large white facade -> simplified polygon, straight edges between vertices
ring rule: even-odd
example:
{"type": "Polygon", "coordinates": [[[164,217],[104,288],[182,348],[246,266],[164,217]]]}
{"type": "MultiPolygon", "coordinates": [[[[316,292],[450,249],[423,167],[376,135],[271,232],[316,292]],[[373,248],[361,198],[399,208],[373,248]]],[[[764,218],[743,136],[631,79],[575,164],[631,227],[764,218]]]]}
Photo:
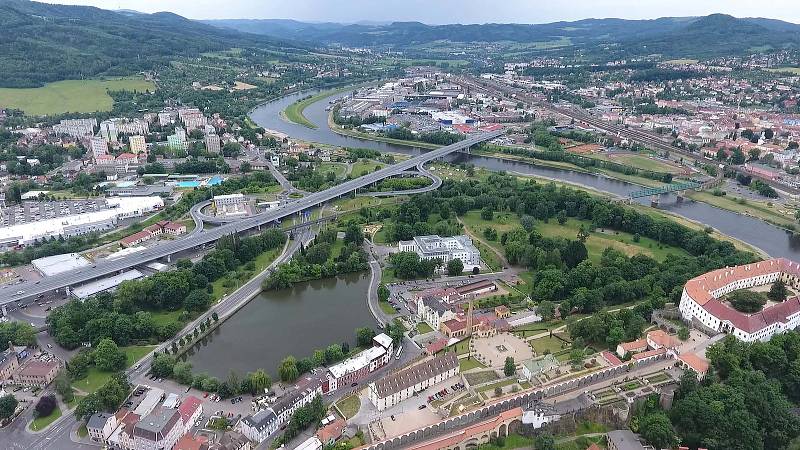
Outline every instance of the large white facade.
{"type": "Polygon", "coordinates": [[[471,240],[468,236],[464,235],[449,237],[441,237],[437,235],[430,235],[426,236],[417,236],[409,241],[399,241],[398,246],[399,251],[404,252],[413,252],[418,254],[420,258],[426,260],[441,259],[445,265],[451,260],[456,259],[460,259],[464,265],[466,270],[472,267],[480,265],[480,252],[473,244],[471,240]]]}
{"type": "Polygon", "coordinates": [[[768,341],[773,335],[797,328],[800,324],[800,300],[796,297],[768,307],[759,312],[748,315],[737,311],[718,299],[734,291],[765,285],[781,280],[788,285],[796,287],[800,284],[800,264],[784,259],[774,259],[750,264],[716,270],[689,280],[683,290],[679,307],[682,317],[689,322],[695,320],[712,330],[731,334],[744,342],[768,341]]]}

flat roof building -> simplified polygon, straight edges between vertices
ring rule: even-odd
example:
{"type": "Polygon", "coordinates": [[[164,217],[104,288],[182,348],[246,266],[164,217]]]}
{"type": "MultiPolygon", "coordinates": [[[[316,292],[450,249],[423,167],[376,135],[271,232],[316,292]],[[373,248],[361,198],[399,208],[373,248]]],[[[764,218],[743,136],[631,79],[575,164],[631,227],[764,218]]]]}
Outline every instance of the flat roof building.
{"type": "Polygon", "coordinates": [[[67,254],[56,255],[35,259],[30,262],[38,272],[44,276],[51,276],[60,273],[92,265],[88,259],[77,253],[69,253],[67,254]]]}
{"type": "Polygon", "coordinates": [[[132,269],[110,277],[104,278],[81,285],[72,289],[71,294],[75,297],[82,300],[102,292],[114,289],[122,283],[122,282],[142,278],[144,275],[138,270],[132,269]]]}

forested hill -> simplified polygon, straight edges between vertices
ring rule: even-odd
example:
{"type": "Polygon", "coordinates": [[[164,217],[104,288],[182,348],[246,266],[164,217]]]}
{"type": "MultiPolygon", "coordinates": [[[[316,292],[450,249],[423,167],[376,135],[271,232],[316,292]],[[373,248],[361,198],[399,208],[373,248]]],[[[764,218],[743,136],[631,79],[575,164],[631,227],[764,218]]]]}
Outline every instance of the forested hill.
{"type": "Polygon", "coordinates": [[[401,48],[443,41],[460,42],[502,42],[551,44],[558,41],[558,46],[542,45],[542,51],[553,52],[560,48],[570,52],[575,48],[605,49],[609,55],[647,55],[655,53],[678,57],[703,56],[719,56],[748,52],[754,49],[777,49],[800,44],[800,25],[771,19],[753,18],[740,18],[719,14],[703,17],[669,17],[650,20],[594,19],[543,24],[469,24],[429,25],[417,22],[398,22],[382,25],[320,23],[307,23],[289,20],[227,20],[205,21],[215,26],[261,34],[324,44],[340,44],[352,46],[385,46],[401,48]]]}
{"type": "Polygon", "coordinates": [[[140,14],[109,11],[92,7],[56,5],[19,0],[0,0],[0,87],[35,87],[48,82],[67,79],[77,79],[101,75],[127,75],[152,68],[164,63],[178,55],[188,56],[238,46],[254,46],[275,49],[288,47],[276,39],[214,27],[170,13],[140,14]]]}

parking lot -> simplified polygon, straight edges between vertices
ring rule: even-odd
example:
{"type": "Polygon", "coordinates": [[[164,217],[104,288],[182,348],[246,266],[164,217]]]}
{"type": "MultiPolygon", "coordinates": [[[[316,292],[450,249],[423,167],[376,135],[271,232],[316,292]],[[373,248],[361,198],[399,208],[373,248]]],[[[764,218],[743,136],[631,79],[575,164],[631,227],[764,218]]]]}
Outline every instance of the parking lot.
{"type": "Polygon", "coordinates": [[[96,199],[94,200],[74,200],[49,202],[27,201],[18,206],[4,208],[0,209],[0,223],[3,226],[9,226],[17,224],[28,223],[65,216],[93,212],[106,208],[106,202],[102,199],[96,199]]]}

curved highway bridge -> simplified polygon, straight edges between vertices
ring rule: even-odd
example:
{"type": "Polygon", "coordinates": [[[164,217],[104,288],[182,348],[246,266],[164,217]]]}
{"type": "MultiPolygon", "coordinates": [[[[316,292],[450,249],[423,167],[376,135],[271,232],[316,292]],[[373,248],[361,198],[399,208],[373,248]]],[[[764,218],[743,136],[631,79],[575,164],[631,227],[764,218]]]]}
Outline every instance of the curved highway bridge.
{"type": "Polygon", "coordinates": [[[496,131],[470,137],[462,141],[426,153],[338,185],[327,190],[311,194],[282,206],[232,223],[225,224],[213,229],[192,234],[182,239],[172,241],[111,261],[98,262],[93,266],[69,271],[44,278],[36,282],[27,282],[0,289],[0,306],[15,301],[28,300],[52,291],[73,286],[126,270],[158,259],[170,257],[174,254],[213,243],[223,236],[257,228],[293,214],[301,213],[312,207],[413,168],[419,165],[468,148],[476,144],[499,137],[504,132],[496,131]]]}

